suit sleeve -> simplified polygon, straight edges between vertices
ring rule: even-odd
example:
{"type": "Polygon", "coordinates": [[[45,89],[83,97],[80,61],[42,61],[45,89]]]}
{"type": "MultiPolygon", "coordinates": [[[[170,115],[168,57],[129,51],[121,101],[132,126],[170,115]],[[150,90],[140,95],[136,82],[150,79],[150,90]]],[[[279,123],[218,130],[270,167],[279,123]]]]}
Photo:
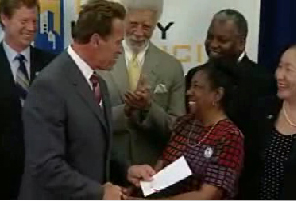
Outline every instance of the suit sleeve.
{"type": "Polygon", "coordinates": [[[128,170],[131,164],[130,162],[122,159],[118,153],[118,149],[117,151],[115,148],[113,148],[111,153],[110,170],[110,179],[112,183],[122,186],[128,186],[129,184],[129,182],[127,180],[127,176],[128,170]]]}
{"type": "Polygon", "coordinates": [[[65,103],[57,91],[58,86],[52,86],[56,83],[46,80],[39,80],[36,84],[32,86],[24,107],[23,115],[25,130],[25,138],[26,158],[28,170],[36,180],[38,184],[51,193],[62,199],[102,199],[103,193],[103,189],[102,185],[91,179],[81,174],[68,164],[65,159],[66,141],[66,124],[67,120],[65,103]]]}
{"type": "MultiPolygon", "coordinates": [[[[114,132],[115,134],[119,132],[126,131],[128,130],[128,126],[127,121],[128,123],[128,117],[126,117],[124,110],[125,104],[120,104],[122,105],[117,105],[112,107],[112,119],[113,127],[115,132],[114,132]]],[[[131,121],[130,123],[132,123],[131,121]]]]}
{"type": "Polygon", "coordinates": [[[185,114],[185,82],[183,69],[181,63],[176,60],[169,67],[175,70],[175,72],[173,75],[173,80],[172,85],[169,90],[169,97],[168,104],[167,108],[163,108],[153,101],[148,111],[138,111],[132,118],[134,123],[136,122],[143,127],[148,128],[153,128],[158,130],[165,135],[167,135],[171,133],[172,126],[176,118],[177,117],[185,114]]]}

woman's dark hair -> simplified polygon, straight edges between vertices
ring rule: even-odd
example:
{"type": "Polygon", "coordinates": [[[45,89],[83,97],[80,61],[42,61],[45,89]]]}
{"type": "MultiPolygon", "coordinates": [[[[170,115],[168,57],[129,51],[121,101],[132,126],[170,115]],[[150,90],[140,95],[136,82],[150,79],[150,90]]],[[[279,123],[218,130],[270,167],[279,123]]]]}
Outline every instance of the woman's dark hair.
{"type": "Polygon", "coordinates": [[[235,69],[237,69],[236,63],[224,60],[218,59],[213,59],[211,60],[210,60],[205,64],[199,67],[195,73],[201,71],[205,72],[211,85],[212,89],[217,89],[221,86],[224,90],[224,94],[222,98],[220,103],[227,115],[229,115],[229,111],[235,97],[237,93],[238,84],[237,81],[238,78],[236,74],[235,69]]]}

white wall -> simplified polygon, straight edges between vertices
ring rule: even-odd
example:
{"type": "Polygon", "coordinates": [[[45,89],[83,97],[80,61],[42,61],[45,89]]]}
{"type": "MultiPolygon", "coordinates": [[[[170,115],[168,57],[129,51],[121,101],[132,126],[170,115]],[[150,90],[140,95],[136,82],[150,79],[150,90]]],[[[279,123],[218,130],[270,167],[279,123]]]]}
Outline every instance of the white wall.
{"type": "MultiPolygon", "coordinates": [[[[182,62],[185,72],[192,67],[205,62],[207,57],[206,56],[203,45],[208,27],[211,19],[214,14],[221,9],[232,8],[239,10],[247,19],[249,26],[249,35],[247,41],[247,53],[253,60],[257,60],[259,34],[260,0],[164,0],[164,12],[160,22],[162,25],[166,25],[170,22],[175,22],[167,32],[167,40],[162,40],[160,31],[157,27],[151,40],[157,45],[162,48],[165,46],[167,52],[173,55],[182,62]]],[[[71,21],[76,20],[78,15],[79,6],[88,0],[60,0],[64,1],[64,30],[65,34],[64,39],[64,47],[67,47],[71,40],[71,21]]],[[[112,0],[119,2],[122,0],[112,0]]],[[[2,34],[0,29],[0,39],[2,34]]],[[[47,4],[51,1],[46,0],[47,4]]],[[[51,2],[61,1],[56,0],[51,2]]]]}
{"type": "Polygon", "coordinates": [[[249,33],[247,41],[247,47],[246,47],[248,54],[252,59],[257,60],[259,33],[260,3],[260,1],[256,0],[249,0],[247,1],[241,0],[165,0],[165,6],[163,15],[159,23],[166,25],[170,22],[175,22],[168,31],[167,40],[161,40],[161,33],[159,29],[155,30],[152,40],[161,47],[164,45],[167,46],[167,52],[174,55],[179,59],[183,61],[184,70],[186,71],[192,67],[205,62],[207,57],[206,56],[203,45],[208,27],[213,16],[216,12],[222,9],[229,8],[237,9],[239,11],[246,17],[249,25],[249,33]]]}

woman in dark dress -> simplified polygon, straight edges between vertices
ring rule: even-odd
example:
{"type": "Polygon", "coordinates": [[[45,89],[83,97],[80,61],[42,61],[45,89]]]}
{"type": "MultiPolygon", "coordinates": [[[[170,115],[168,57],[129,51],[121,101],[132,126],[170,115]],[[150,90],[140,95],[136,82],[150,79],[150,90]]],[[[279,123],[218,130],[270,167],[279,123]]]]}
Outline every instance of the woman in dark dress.
{"type": "Polygon", "coordinates": [[[273,200],[282,199],[296,199],[296,189],[295,185],[296,177],[296,44],[286,49],[281,56],[280,61],[275,74],[277,82],[278,91],[276,97],[269,97],[262,99],[252,112],[253,127],[247,132],[249,134],[245,138],[246,147],[251,147],[246,150],[246,160],[241,180],[240,193],[239,199],[269,199],[273,200]]]}

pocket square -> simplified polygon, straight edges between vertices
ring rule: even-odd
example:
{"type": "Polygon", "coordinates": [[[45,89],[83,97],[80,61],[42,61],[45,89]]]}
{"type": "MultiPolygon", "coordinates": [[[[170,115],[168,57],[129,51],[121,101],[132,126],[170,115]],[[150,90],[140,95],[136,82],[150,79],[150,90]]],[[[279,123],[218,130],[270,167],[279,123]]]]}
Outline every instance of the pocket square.
{"type": "Polygon", "coordinates": [[[155,89],[153,93],[156,94],[167,93],[168,91],[165,85],[163,84],[158,84],[155,88],[155,89]]]}

